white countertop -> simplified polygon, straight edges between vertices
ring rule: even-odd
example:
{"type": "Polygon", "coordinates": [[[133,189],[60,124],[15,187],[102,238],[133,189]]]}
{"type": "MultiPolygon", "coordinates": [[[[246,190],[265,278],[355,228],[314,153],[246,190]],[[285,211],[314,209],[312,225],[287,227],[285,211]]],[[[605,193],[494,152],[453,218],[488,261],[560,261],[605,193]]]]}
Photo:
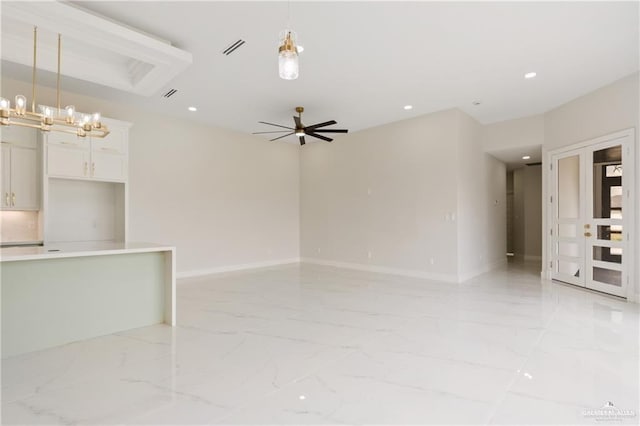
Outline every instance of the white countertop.
{"type": "Polygon", "coordinates": [[[175,247],[149,243],[133,242],[129,242],[125,243],[121,242],[97,241],[99,242],[74,242],[52,243],[41,246],[17,247],[8,247],[0,249],[0,261],[5,262],[11,261],[34,260],[105,255],[125,254],[168,251],[174,251],[175,247]]]}

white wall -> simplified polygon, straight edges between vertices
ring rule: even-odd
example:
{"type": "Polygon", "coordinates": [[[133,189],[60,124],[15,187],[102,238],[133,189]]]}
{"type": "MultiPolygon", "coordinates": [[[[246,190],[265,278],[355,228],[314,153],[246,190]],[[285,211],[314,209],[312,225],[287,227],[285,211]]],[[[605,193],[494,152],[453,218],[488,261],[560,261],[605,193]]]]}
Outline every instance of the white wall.
{"type": "Polygon", "coordinates": [[[447,279],[455,281],[457,272],[457,250],[456,223],[450,220],[457,209],[457,130],[458,112],[454,109],[340,136],[333,144],[323,143],[308,144],[301,152],[301,257],[328,262],[384,268],[447,279]]]}
{"type": "Polygon", "coordinates": [[[489,124],[484,126],[484,147],[486,152],[500,151],[506,149],[511,149],[517,147],[534,147],[542,145],[544,141],[544,114],[540,114],[532,116],[489,124]]]}
{"type": "Polygon", "coordinates": [[[639,73],[635,73],[615,82],[569,102],[544,114],[544,149],[549,150],[591,139],[617,131],[633,127],[637,129],[640,122],[639,113],[639,73]]]}
{"type": "Polygon", "coordinates": [[[458,249],[458,276],[461,281],[488,270],[505,262],[506,245],[506,168],[504,164],[483,151],[483,126],[465,113],[458,111],[459,126],[458,187],[458,227],[457,231],[458,249]]]}
{"type": "MultiPolygon", "coordinates": [[[[130,177],[129,240],[174,244],[177,248],[177,268],[179,273],[222,269],[237,265],[284,261],[299,258],[299,148],[295,145],[271,143],[253,136],[130,108],[126,105],[102,101],[98,99],[65,92],[62,97],[65,104],[75,104],[79,110],[99,110],[106,116],[134,123],[130,133],[130,177]]],[[[2,94],[32,93],[28,83],[2,78],[2,94]]],[[[39,87],[38,103],[55,104],[55,90],[39,87]]]]}
{"type": "Polygon", "coordinates": [[[303,258],[326,263],[409,274],[455,281],[472,276],[487,269],[504,258],[506,247],[506,171],[502,163],[482,151],[482,126],[461,111],[447,110],[342,136],[335,144],[310,144],[301,151],[301,253],[303,258]]]}
{"type": "MultiPolygon", "coordinates": [[[[567,103],[544,114],[545,132],[545,140],[543,148],[543,157],[546,158],[546,152],[550,150],[584,141],[625,129],[635,128],[636,164],[636,173],[640,172],[640,150],[637,143],[640,120],[640,108],[639,81],[640,73],[635,73],[631,75],[567,103]]],[[[640,213],[640,196],[638,196],[638,184],[636,178],[636,221],[635,225],[636,257],[631,263],[636,265],[635,276],[635,301],[640,300],[640,243],[640,213]]],[[[548,173],[544,174],[543,199],[548,198],[548,173]]],[[[546,233],[544,233],[544,248],[547,243],[546,233]]],[[[547,228],[547,221],[545,216],[543,227],[547,228]]],[[[545,265],[547,260],[545,256],[545,265]]]]}

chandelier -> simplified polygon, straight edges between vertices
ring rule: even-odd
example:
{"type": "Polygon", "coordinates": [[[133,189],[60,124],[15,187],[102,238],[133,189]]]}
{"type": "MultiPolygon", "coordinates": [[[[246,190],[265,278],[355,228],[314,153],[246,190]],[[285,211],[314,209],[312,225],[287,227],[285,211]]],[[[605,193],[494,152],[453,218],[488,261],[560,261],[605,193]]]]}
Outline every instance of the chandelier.
{"type": "Polygon", "coordinates": [[[60,99],[60,76],[61,54],[61,35],[58,33],[57,58],[57,108],[39,105],[39,111],[36,111],[36,68],[37,46],[37,27],[34,27],[33,44],[32,96],[31,109],[27,110],[27,98],[20,94],[15,97],[14,108],[8,99],[0,97],[0,126],[17,126],[33,128],[46,132],[53,131],[74,134],[80,137],[104,138],[109,134],[109,130],[101,121],[101,116],[99,112],[91,114],[81,114],[76,111],[74,106],[70,105],[62,109],[60,99]]]}

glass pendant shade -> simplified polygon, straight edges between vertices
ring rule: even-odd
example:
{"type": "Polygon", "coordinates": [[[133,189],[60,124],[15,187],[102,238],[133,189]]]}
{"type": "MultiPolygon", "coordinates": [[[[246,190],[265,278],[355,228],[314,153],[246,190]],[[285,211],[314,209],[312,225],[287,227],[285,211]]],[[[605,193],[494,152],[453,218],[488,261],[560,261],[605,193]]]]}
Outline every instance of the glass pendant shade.
{"type": "Polygon", "coordinates": [[[279,74],[280,78],[287,80],[293,80],[298,78],[299,74],[299,69],[298,56],[295,52],[282,51],[279,55],[279,74]]]}
{"type": "Polygon", "coordinates": [[[279,62],[279,77],[286,80],[293,80],[298,78],[299,72],[298,53],[295,42],[295,33],[286,29],[281,38],[282,40],[279,49],[279,54],[278,58],[279,62]]]}

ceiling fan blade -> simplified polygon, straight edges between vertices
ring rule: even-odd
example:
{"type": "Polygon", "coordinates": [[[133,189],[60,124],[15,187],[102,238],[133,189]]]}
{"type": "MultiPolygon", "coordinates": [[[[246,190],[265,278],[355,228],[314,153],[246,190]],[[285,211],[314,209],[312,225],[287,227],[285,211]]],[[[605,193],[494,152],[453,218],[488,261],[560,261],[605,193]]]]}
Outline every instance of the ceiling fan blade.
{"type": "Polygon", "coordinates": [[[291,130],[293,130],[293,128],[277,124],[271,123],[260,121],[258,123],[270,125],[279,127],[291,130]]]}
{"type": "Polygon", "coordinates": [[[301,122],[301,118],[297,116],[293,116],[295,124],[296,124],[296,128],[302,128],[304,127],[301,122]]]}
{"type": "Polygon", "coordinates": [[[291,135],[295,133],[293,132],[286,134],[270,140],[270,141],[274,141],[291,135]]]}
{"type": "Polygon", "coordinates": [[[315,132],[332,133],[348,133],[348,129],[314,129],[313,131],[315,132]]]}
{"type": "Polygon", "coordinates": [[[303,145],[305,145],[306,141],[305,143],[305,138],[304,136],[300,136],[299,139],[301,147],[303,145]]]}
{"type": "Polygon", "coordinates": [[[256,132],[251,133],[253,134],[261,134],[278,133],[284,133],[290,131],[288,130],[285,130],[281,131],[272,131],[256,132]]]}
{"type": "Polygon", "coordinates": [[[328,142],[330,142],[334,139],[329,138],[319,134],[308,132],[307,135],[310,136],[324,140],[328,142]]]}
{"type": "Polygon", "coordinates": [[[330,125],[336,124],[338,123],[334,120],[330,120],[330,121],[325,122],[312,125],[307,127],[307,129],[311,129],[312,130],[320,127],[324,127],[330,125]]]}

